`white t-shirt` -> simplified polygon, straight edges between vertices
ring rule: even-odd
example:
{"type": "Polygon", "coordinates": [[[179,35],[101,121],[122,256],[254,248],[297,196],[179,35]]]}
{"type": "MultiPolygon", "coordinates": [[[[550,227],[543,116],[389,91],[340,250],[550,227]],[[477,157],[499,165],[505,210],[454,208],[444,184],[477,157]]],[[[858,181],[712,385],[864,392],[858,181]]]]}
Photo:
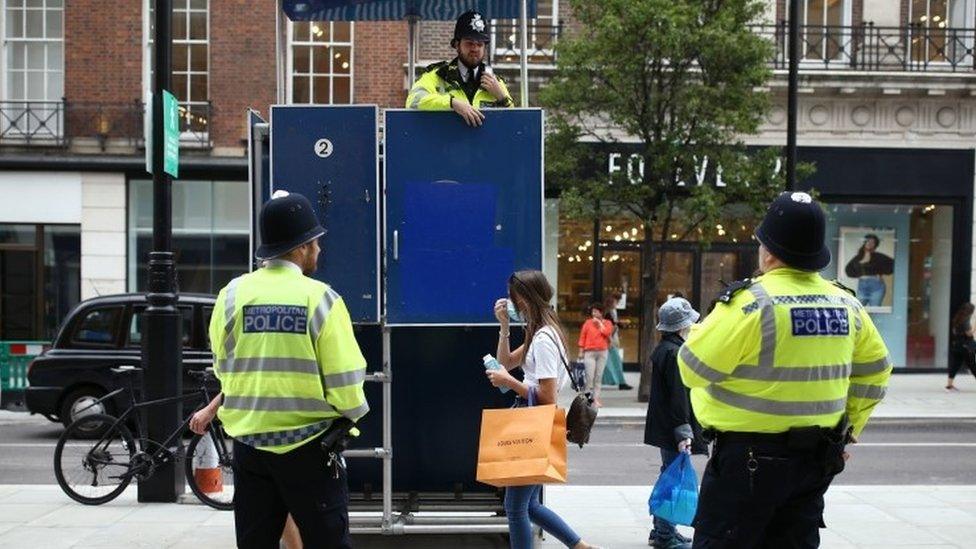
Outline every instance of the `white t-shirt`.
{"type": "Polygon", "coordinates": [[[523,366],[525,385],[538,387],[540,379],[550,379],[555,378],[557,382],[557,392],[565,386],[568,380],[568,374],[563,361],[567,356],[566,351],[559,336],[551,326],[545,326],[536,332],[530,345],[523,366]]]}

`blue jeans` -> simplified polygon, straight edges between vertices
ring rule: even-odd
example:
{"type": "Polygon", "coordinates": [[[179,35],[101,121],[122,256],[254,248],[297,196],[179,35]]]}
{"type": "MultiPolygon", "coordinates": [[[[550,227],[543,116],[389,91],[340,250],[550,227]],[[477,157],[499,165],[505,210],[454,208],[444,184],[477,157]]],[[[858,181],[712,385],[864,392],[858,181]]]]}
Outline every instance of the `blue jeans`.
{"type": "MultiPolygon", "coordinates": [[[[651,534],[652,538],[659,541],[668,541],[674,538],[677,533],[675,525],[656,516],[653,519],[653,530],[651,534]]],[[[667,468],[678,456],[678,452],[674,449],[661,447],[660,450],[662,461],[662,465],[659,472],[663,473],[667,468]]]]}
{"type": "Polygon", "coordinates": [[[884,300],[887,288],[883,280],[879,278],[870,278],[862,277],[858,279],[857,295],[864,306],[881,306],[884,300]]]}
{"type": "Polygon", "coordinates": [[[533,537],[531,523],[534,523],[568,547],[573,547],[580,542],[581,538],[555,513],[541,504],[541,485],[514,486],[506,489],[504,504],[509,525],[511,549],[533,549],[533,537]]]}

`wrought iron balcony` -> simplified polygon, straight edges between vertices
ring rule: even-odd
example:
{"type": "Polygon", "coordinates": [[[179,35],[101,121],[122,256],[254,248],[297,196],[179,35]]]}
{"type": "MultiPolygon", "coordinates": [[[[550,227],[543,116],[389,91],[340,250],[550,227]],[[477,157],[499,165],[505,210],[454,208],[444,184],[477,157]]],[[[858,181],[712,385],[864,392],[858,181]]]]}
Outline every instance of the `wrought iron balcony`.
{"type": "MultiPolygon", "coordinates": [[[[868,22],[852,26],[824,26],[808,25],[800,27],[800,45],[801,69],[877,71],[968,72],[976,70],[974,58],[974,42],[976,38],[976,28],[938,28],[917,24],[901,27],[881,27],[868,22]]],[[[771,40],[776,47],[772,64],[775,69],[788,69],[788,26],[785,20],[776,25],[752,25],[752,31],[771,40]]]]}
{"type": "MultiPolygon", "coordinates": [[[[96,141],[104,151],[107,143],[137,148],[144,146],[144,121],[145,105],[140,101],[116,103],[51,101],[1,101],[0,106],[0,145],[29,146],[44,146],[66,148],[85,142],[96,141]]],[[[188,148],[211,148],[209,131],[212,109],[211,103],[197,103],[180,106],[181,143],[188,148]]]]}
{"type": "MultiPolygon", "coordinates": [[[[527,47],[528,51],[527,60],[529,64],[544,65],[554,65],[556,61],[555,46],[561,32],[561,26],[534,22],[529,22],[527,26],[527,47]]],[[[520,63],[521,43],[521,26],[517,21],[507,20],[499,20],[494,23],[492,40],[493,63],[520,63]]]]}

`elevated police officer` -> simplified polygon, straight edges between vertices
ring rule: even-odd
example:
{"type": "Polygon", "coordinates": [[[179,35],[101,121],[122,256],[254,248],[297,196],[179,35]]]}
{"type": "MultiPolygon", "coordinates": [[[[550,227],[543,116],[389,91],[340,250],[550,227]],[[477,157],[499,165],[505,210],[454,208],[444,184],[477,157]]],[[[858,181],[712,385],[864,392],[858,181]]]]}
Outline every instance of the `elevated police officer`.
{"type": "Polygon", "coordinates": [[[695,327],[679,352],[679,367],[684,383],[691,388],[692,405],[699,421],[715,438],[714,452],[705,471],[695,523],[694,548],[818,548],[825,493],[834,476],[844,468],[846,443],[855,442],[874,408],[884,396],[891,366],[886,347],[865,308],[845,287],[826,281],[817,273],[830,263],[830,253],[825,244],[825,217],[821,206],[805,193],[783,193],[773,201],[755,235],[760,243],[760,276],[731,286],[705,321],[695,327]]]}
{"type": "Polygon", "coordinates": [[[260,229],[263,243],[256,252],[258,259],[267,260],[263,268],[232,280],[218,295],[209,330],[215,361],[214,370],[222,385],[223,404],[218,399],[196,414],[190,426],[199,433],[217,410],[226,432],[234,438],[235,524],[239,548],[276,548],[288,513],[292,514],[306,548],[350,548],[345,465],[341,457],[318,442],[326,431],[357,420],[370,410],[364,395],[365,361],[355,340],[349,314],[342,299],[329,286],[307,276],[315,272],[320,251],[318,240],[324,233],[308,200],[300,195],[280,192],[261,208],[260,229]]]}
{"type": "Polygon", "coordinates": [[[451,46],[457,50],[458,55],[452,60],[430,65],[413,85],[406,101],[407,108],[426,110],[454,110],[470,127],[480,126],[484,120],[484,115],[478,107],[513,107],[514,103],[504,82],[494,74],[486,62],[488,45],[490,41],[489,23],[482,14],[475,11],[467,11],[457,19],[451,46]]]}

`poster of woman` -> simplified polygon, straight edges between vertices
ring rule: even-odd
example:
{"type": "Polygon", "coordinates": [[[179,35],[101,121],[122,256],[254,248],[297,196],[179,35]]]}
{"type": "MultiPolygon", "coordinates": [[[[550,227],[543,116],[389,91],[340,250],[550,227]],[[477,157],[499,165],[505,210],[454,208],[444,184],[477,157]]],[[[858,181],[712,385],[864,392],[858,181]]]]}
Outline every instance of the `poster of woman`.
{"type": "Polygon", "coordinates": [[[888,313],[892,312],[892,296],[894,285],[894,254],[896,233],[894,229],[858,227],[841,227],[838,260],[839,265],[843,265],[843,269],[838,273],[840,282],[855,289],[858,298],[869,312],[888,313]]]}

